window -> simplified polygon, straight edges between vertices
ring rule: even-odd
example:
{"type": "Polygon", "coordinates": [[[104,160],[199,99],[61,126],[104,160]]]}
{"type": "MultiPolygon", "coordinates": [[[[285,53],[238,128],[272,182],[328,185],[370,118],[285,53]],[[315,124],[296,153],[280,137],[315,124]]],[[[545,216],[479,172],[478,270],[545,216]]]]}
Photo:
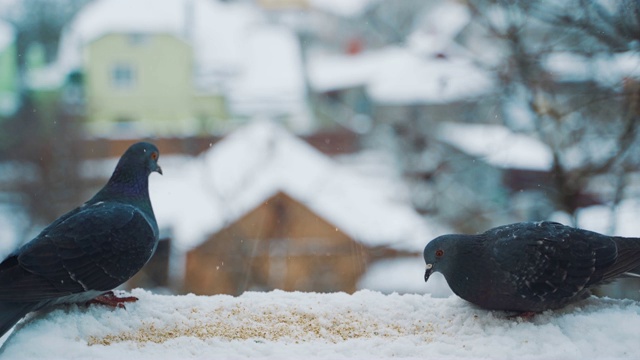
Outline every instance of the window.
{"type": "Polygon", "coordinates": [[[129,37],[129,43],[133,46],[142,46],[147,45],[150,41],[151,37],[149,34],[139,33],[131,33],[133,34],[129,34],[128,39],[129,37]]]}
{"type": "Polygon", "coordinates": [[[132,65],[127,63],[118,63],[113,66],[111,72],[111,82],[113,87],[117,89],[132,89],[135,85],[135,71],[132,65]]]}

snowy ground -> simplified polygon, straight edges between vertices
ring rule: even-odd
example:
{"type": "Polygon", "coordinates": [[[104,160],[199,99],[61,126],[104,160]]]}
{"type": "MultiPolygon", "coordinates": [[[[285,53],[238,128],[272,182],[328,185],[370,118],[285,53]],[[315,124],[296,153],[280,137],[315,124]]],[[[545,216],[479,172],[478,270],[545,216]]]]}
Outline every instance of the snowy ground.
{"type": "Polygon", "coordinates": [[[0,358],[5,359],[91,358],[96,359],[172,359],[229,358],[298,359],[389,358],[394,357],[432,359],[472,358],[567,359],[606,358],[637,358],[640,348],[640,304],[634,301],[591,298],[579,304],[559,311],[540,314],[529,321],[508,317],[506,313],[480,310],[454,296],[443,299],[432,298],[428,295],[386,295],[371,291],[360,291],[352,295],[341,293],[329,294],[273,292],[267,293],[246,293],[240,297],[222,296],[161,296],[137,289],[132,292],[141,300],[122,309],[114,310],[100,306],[84,307],[72,306],[29,317],[5,343],[0,358]]]}

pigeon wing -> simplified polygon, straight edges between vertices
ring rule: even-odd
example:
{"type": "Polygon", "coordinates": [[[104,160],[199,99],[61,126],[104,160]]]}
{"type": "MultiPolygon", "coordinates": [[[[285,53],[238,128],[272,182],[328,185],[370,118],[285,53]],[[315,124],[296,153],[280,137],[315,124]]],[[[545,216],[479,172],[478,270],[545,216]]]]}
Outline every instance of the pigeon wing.
{"type": "Polygon", "coordinates": [[[0,264],[0,282],[4,291],[0,294],[0,300],[9,301],[36,301],[83,292],[89,290],[107,291],[123,283],[133,276],[150,258],[157,243],[153,229],[143,214],[133,206],[119,203],[101,203],[82,208],[64,220],[45,229],[38,237],[0,264]]]}
{"type": "Polygon", "coordinates": [[[578,295],[587,286],[602,280],[599,270],[607,267],[616,260],[616,245],[609,237],[592,232],[568,227],[557,223],[544,222],[534,223],[527,227],[507,229],[502,233],[494,235],[496,239],[493,249],[494,258],[502,270],[507,272],[521,298],[539,301],[561,301],[578,295]]]}

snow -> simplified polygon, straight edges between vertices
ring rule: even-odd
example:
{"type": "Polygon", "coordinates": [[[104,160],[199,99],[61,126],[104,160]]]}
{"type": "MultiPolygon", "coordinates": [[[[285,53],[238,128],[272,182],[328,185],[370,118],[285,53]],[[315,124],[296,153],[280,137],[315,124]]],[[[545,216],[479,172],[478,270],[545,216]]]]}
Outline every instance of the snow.
{"type": "Polygon", "coordinates": [[[383,49],[350,56],[316,54],[310,58],[308,74],[311,86],[318,91],[325,91],[362,85],[376,102],[386,104],[427,103],[443,103],[481,96],[491,91],[495,85],[491,73],[480,68],[469,59],[462,57],[439,58],[421,55],[418,51],[402,47],[388,47],[383,49]]]}
{"type": "Polygon", "coordinates": [[[4,203],[0,205],[0,259],[2,259],[17,248],[21,239],[20,235],[26,227],[26,217],[18,207],[4,203]]]}
{"type": "Polygon", "coordinates": [[[636,220],[640,218],[640,199],[633,198],[623,200],[619,203],[613,214],[610,206],[598,205],[579,209],[576,215],[578,227],[610,235],[630,237],[637,237],[640,232],[640,223],[636,220]]]}
{"type": "Polygon", "coordinates": [[[394,186],[382,187],[380,181],[372,179],[334,161],[278,125],[265,121],[258,121],[241,128],[226,137],[198,158],[171,163],[161,161],[165,176],[152,177],[150,184],[151,197],[159,224],[172,230],[178,245],[186,249],[196,246],[209,234],[216,232],[258,206],[276,193],[282,191],[308,207],[355,240],[371,246],[386,245],[402,250],[421,251],[427,241],[447,231],[423,218],[414,211],[406,194],[407,190],[399,179],[394,186]]]}
{"type": "Polygon", "coordinates": [[[444,1],[428,11],[417,24],[419,28],[408,37],[409,46],[423,54],[447,54],[453,51],[462,51],[461,46],[457,45],[454,39],[470,22],[471,15],[468,7],[460,3],[449,1],[444,1]]]}
{"type": "Polygon", "coordinates": [[[149,11],[149,3],[142,0],[100,0],[91,2],[82,9],[74,19],[64,30],[61,37],[59,53],[54,72],[58,71],[62,77],[71,71],[82,67],[83,59],[83,47],[90,42],[106,34],[119,32],[130,33],[143,33],[156,32],[176,34],[183,32],[185,18],[183,0],[163,0],[154,2],[153,11],[149,11]]]}
{"type": "Polygon", "coordinates": [[[196,70],[201,73],[210,71],[232,73],[236,71],[242,56],[242,47],[245,41],[245,33],[248,27],[259,22],[260,18],[256,9],[240,4],[226,4],[216,1],[194,0],[158,0],[153,2],[153,11],[149,11],[149,2],[144,0],[99,0],[91,3],[82,9],[62,35],[59,61],[64,69],[74,69],[82,66],[82,47],[106,34],[113,33],[154,33],[171,34],[192,44],[195,52],[196,70]]]}
{"type": "Polygon", "coordinates": [[[348,56],[333,54],[311,54],[308,64],[308,75],[311,86],[317,91],[322,92],[366,85],[368,81],[383,62],[383,53],[379,52],[366,52],[360,55],[348,56]]]}
{"type": "Polygon", "coordinates": [[[0,51],[2,51],[9,45],[14,41],[14,32],[13,27],[9,24],[5,22],[0,20],[0,51]]]}
{"type": "Polygon", "coordinates": [[[559,52],[550,54],[543,63],[546,69],[552,73],[559,81],[574,82],[594,81],[603,86],[612,87],[621,86],[625,78],[636,77],[640,77],[640,55],[636,52],[628,52],[613,54],[598,54],[591,57],[582,56],[574,53],[559,52]]]}
{"type": "Polygon", "coordinates": [[[456,43],[455,38],[470,21],[469,9],[461,4],[447,1],[426,12],[418,27],[408,38],[405,46],[391,46],[354,55],[342,55],[318,53],[311,53],[309,57],[308,76],[311,87],[320,92],[363,86],[374,101],[384,104],[444,103],[478,97],[491,92],[495,85],[492,73],[478,66],[464,49],[456,43]]]}
{"type": "Polygon", "coordinates": [[[386,259],[377,261],[368,266],[366,273],[358,281],[357,288],[379,291],[386,294],[399,293],[429,294],[434,297],[447,297],[453,294],[446,281],[443,275],[439,273],[434,273],[426,284],[423,282],[425,267],[423,258],[419,256],[417,257],[410,257],[386,259]]]}
{"type": "Polygon", "coordinates": [[[524,134],[514,133],[504,126],[483,124],[465,124],[448,122],[440,125],[437,138],[473,156],[481,158],[489,164],[502,168],[514,168],[545,171],[550,170],[553,160],[553,154],[547,145],[532,137],[524,134]]]}
{"type": "Polygon", "coordinates": [[[301,105],[304,104],[305,84],[301,75],[303,71],[300,47],[296,36],[287,28],[276,26],[262,26],[254,29],[248,34],[245,52],[241,58],[244,63],[243,72],[231,86],[230,99],[233,112],[239,114],[251,114],[258,113],[263,115],[268,114],[281,115],[281,113],[302,113],[301,105]]]}
{"type": "Polygon", "coordinates": [[[394,52],[389,55],[384,64],[371,82],[368,89],[371,96],[380,103],[402,104],[407,103],[447,103],[459,100],[477,97],[484,95],[491,91],[494,85],[492,75],[475,65],[471,60],[463,58],[423,58],[407,52],[394,52]]]}
{"type": "Polygon", "coordinates": [[[73,305],[29,317],[5,343],[2,356],[8,359],[105,359],[124,358],[147,359],[259,358],[268,359],[299,359],[302,354],[309,359],[386,358],[455,359],[467,358],[518,359],[582,359],[587,358],[634,359],[640,349],[637,338],[640,327],[640,305],[635,301],[592,298],[561,310],[539,314],[529,321],[510,317],[507,313],[486,311],[475,307],[454,296],[441,300],[426,295],[398,294],[385,295],[372,291],[359,291],[352,295],[341,293],[324,294],[274,291],[267,293],[248,292],[239,297],[223,296],[163,296],[136,289],[131,292],[140,299],[137,303],[128,304],[126,309],[110,309],[102,306],[80,307],[73,305]]]}
{"type": "Polygon", "coordinates": [[[378,0],[347,0],[349,1],[342,0],[309,0],[309,4],[314,8],[323,10],[344,17],[354,17],[361,14],[373,3],[378,0]]]}
{"type": "Polygon", "coordinates": [[[153,2],[153,11],[149,11],[149,2],[145,0],[96,0],[83,8],[65,30],[61,37],[58,60],[53,64],[30,74],[29,81],[30,85],[37,88],[54,88],[60,86],[69,72],[83,67],[86,61],[84,47],[93,41],[107,34],[118,33],[170,34],[191,45],[194,55],[193,79],[195,91],[199,93],[227,94],[230,110],[238,111],[233,115],[252,116],[266,111],[297,115],[297,120],[306,120],[305,105],[305,90],[299,43],[293,31],[287,28],[270,25],[258,8],[250,4],[202,0],[157,0],[153,2]]]}

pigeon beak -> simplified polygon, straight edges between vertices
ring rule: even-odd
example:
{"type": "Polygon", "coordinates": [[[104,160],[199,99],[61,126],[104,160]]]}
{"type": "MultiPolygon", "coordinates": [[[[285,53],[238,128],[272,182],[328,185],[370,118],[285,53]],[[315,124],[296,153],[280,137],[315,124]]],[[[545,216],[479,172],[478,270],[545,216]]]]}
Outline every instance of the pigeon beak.
{"type": "Polygon", "coordinates": [[[426,264],[426,268],[424,276],[424,281],[427,282],[432,272],[433,264],[426,264]]]}
{"type": "Polygon", "coordinates": [[[161,167],[160,166],[156,164],[156,168],[152,171],[154,171],[160,174],[161,175],[163,175],[163,172],[161,167]]]}

